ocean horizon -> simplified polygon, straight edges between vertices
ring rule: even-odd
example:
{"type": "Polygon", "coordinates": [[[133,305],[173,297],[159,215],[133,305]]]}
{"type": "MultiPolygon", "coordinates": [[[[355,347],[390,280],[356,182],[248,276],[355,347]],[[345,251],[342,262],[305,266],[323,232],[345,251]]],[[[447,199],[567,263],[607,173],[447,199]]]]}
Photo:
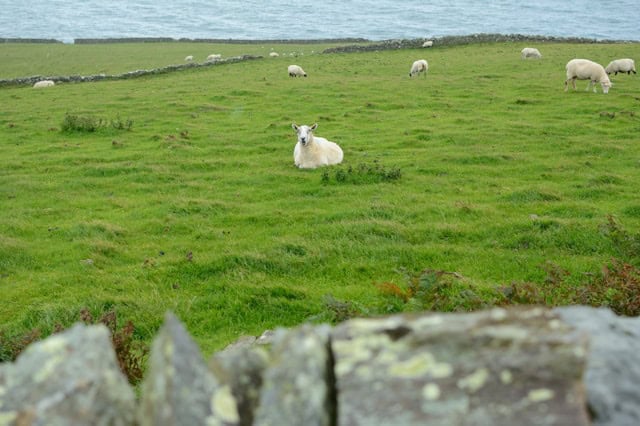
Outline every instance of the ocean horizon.
{"type": "Polygon", "coordinates": [[[254,0],[240,2],[227,0],[221,1],[186,0],[179,1],[151,0],[105,2],[101,1],[29,0],[19,2],[0,0],[0,39],[52,39],[68,43],[78,39],[144,38],[244,40],[285,40],[364,39],[374,41],[395,39],[434,38],[449,36],[479,34],[515,34],[550,37],[640,41],[640,9],[634,0],[618,0],[614,7],[593,9],[593,2],[582,1],[562,2],[547,0],[532,2],[501,0],[489,2],[450,0],[432,0],[428,2],[408,1],[401,3],[385,0],[373,2],[354,0],[330,0],[321,2],[295,3],[273,0],[267,4],[254,0]]]}

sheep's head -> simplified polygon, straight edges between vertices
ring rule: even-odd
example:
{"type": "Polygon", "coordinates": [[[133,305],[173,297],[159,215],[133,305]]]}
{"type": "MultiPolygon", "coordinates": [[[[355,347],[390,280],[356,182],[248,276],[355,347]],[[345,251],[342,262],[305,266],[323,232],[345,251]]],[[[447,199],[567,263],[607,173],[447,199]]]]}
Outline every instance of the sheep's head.
{"type": "Polygon", "coordinates": [[[292,127],[296,132],[298,137],[298,141],[303,147],[312,140],[312,132],[317,128],[318,124],[316,123],[311,126],[303,125],[299,126],[294,123],[293,122],[292,127]]]}
{"type": "Polygon", "coordinates": [[[601,81],[601,86],[604,94],[607,94],[612,85],[611,81],[607,79],[601,81]]]}

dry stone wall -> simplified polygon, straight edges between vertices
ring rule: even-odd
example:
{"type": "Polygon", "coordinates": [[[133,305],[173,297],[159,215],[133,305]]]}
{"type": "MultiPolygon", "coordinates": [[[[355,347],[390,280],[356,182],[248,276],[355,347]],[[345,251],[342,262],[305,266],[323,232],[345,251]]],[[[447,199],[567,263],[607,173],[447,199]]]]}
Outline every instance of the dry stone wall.
{"type": "Polygon", "coordinates": [[[113,75],[101,74],[85,76],[76,75],[68,76],[45,76],[39,75],[10,79],[0,79],[0,87],[9,86],[32,85],[41,80],[50,80],[56,83],[72,83],[93,82],[105,80],[122,80],[168,73],[178,71],[194,68],[206,67],[258,59],[262,59],[262,56],[250,55],[241,55],[222,59],[207,61],[200,63],[192,62],[152,69],[139,70],[113,75]]]}
{"type": "MultiPolygon", "coordinates": [[[[447,36],[436,38],[430,38],[433,47],[453,46],[482,43],[511,42],[527,42],[540,44],[553,42],[560,43],[574,43],[579,44],[590,43],[634,43],[633,41],[617,40],[600,40],[587,38],[542,36],[515,34],[491,34],[481,33],[461,36],[447,36]]],[[[394,39],[378,42],[366,44],[360,44],[341,46],[325,49],[322,53],[347,53],[373,51],[401,49],[413,49],[422,48],[424,43],[428,39],[421,38],[419,39],[394,39]]]]}
{"type": "Polygon", "coordinates": [[[246,338],[205,360],[181,322],[169,312],[153,343],[146,374],[137,396],[119,370],[106,328],[101,325],[79,325],[31,345],[11,364],[0,364],[0,425],[319,425],[576,425],[640,425],[640,319],[618,317],[606,309],[571,307],[553,310],[537,307],[511,309],[498,309],[462,314],[425,313],[420,315],[351,320],[334,327],[308,324],[292,329],[280,329],[266,337],[246,338]]]}

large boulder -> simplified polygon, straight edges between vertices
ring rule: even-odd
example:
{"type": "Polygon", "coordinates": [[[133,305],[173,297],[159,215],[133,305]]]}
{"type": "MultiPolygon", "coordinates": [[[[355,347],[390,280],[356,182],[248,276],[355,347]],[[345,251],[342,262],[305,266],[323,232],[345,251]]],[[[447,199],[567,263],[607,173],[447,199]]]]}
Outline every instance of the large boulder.
{"type": "Polygon", "coordinates": [[[589,425],[581,380],[587,352],[585,336],[575,331],[547,309],[534,308],[514,310],[494,309],[489,311],[461,314],[428,314],[415,317],[395,316],[382,319],[356,319],[341,324],[332,332],[332,346],[335,359],[335,383],[338,401],[338,425],[493,425],[589,425]]]}
{"type": "Polygon", "coordinates": [[[583,306],[557,308],[563,320],[590,335],[590,348],[584,380],[586,385],[589,409],[593,417],[593,424],[597,426],[640,426],[640,317],[633,318],[616,316],[611,310],[604,308],[597,309],[583,306]]]}
{"type": "Polygon", "coordinates": [[[4,365],[0,380],[0,423],[22,425],[112,425],[123,426],[135,424],[135,395],[126,378],[120,370],[112,347],[108,329],[102,325],[87,326],[82,324],[77,324],[70,329],[30,345],[17,359],[15,363],[4,365]]]}
{"type": "Polygon", "coordinates": [[[229,385],[237,402],[240,419],[240,426],[249,426],[253,425],[254,414],[259,403],[259,397],[263,380],[263,376],[268,364],[269,356],[266,350],[259,345],[258,340],[254,337],[249,344],[249,339],[242,339],[240,344],[226,349],[214,355],[209,362],[209,368],[222,383],[229,385]]]}
{"type": "Polygon", "coordinates": [[[264,373],[258,408],[255,414],[254,426],[296,426],[300,425],[311,426],[330,426],[335,415],[335,402],[333,396],[332,367],[329,344],[330,327],[305,325],[292,330],[277,330],[273,340],[271,359],[264,373]]]}
{"type": "Polygon", "coordinates": [[[232,394],[230,386],[221,384],[208,369],[198,347],[179,320],[173,314],[168,313],[162,326],[153,342],[150,354],[149,364],[142,387],[142,395],[139,411],[139,425],[146,426],[202,425],[210,424],[230,426],[240,424],[236,401],[232,394]]]}

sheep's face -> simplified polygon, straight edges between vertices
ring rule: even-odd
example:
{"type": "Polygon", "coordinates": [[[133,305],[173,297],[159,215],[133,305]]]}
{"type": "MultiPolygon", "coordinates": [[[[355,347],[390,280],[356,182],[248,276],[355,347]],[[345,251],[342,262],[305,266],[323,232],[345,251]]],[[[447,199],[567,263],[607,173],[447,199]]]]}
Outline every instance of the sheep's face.
{"type": "Polygon", "coordinates": [[[613,84],[609,81],[602,81],[601,84],[602,89],[604,94],[607,94],[609,90],[612,85],[613,84]]]}
{"type": "Polygon", "coordinates": [[[298,141],[302,146],[306,146],[312,138],[312,133],[317,127],[317,123],[312,126],[303,125],[299,126],[294,123],[293,122],[292,127],[297,133],[298,141]]]}

